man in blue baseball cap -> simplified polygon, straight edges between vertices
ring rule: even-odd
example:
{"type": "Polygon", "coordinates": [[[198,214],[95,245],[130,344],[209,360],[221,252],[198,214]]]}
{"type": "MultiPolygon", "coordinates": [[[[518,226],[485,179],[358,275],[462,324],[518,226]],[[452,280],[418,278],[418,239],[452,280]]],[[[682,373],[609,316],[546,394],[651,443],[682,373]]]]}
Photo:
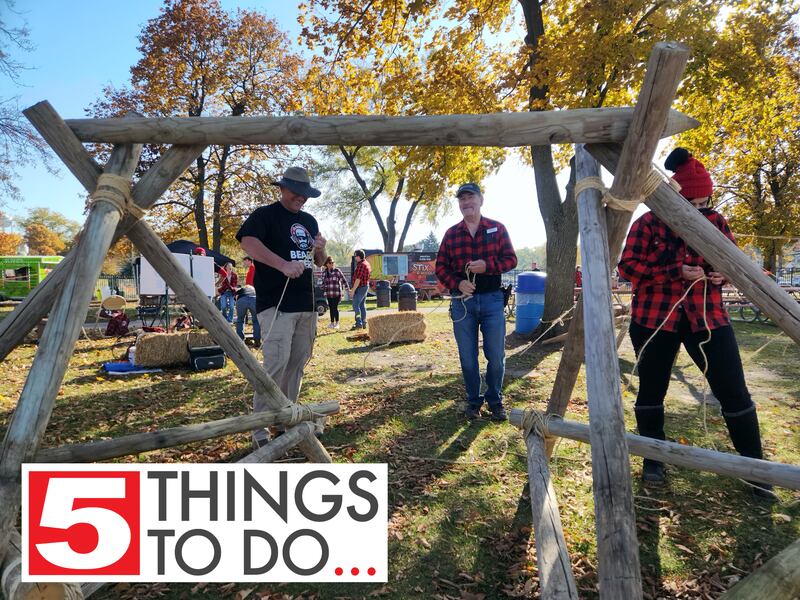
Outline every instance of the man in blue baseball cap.
{"type": "Polygon", "coordinates": [[[465,385],[466,397],[465,416],[470,420],[478,418],[484,401],[489,405],[492,420],[503,421],[507,418],[502,401],[505,355],[505,333],[504,295],[501,289],[501,274],[516,267],[517,258],[506,229],[502,223],[481,216],[483,197],[479,185],[471,182],[460,185],[456,194],[463,220],[448,229],[441,243],[436,262],[436,273],[438,280],[449,289],[452,297],[450,311],[465,385]],[[478,330],[483,334],[483,350],[487,360],[486,382],[487,388],[484,395],[480,394],[481,379],[478,358],[478,330]]]}
{"type": "MultiPolygon", "coordinates": [[[[305,365],[311,354],[317,330],[317,317],[314,302],[313,267],[324,265],[326,240],[320,233],[316,219],[302,210],[309,197],[316,198],[322,193],[312,186],[306,169],[291,166],[274,185],[280,186],[280,198],[278,202],[257,208],[242,225],[236,236],[246,254],[254,259],[255,273],[253,284],[256,292],[256,309],[261,331],[266,335],[262,338],[265,369],[290,401],[297,402],[305,365]]],[[[254,443],[258,448],[269,440],[264,428],[253,432],[254,443]]],[[[262,411],[268,408],[257,394],[254,398],[254,411],[262,411]]]]}

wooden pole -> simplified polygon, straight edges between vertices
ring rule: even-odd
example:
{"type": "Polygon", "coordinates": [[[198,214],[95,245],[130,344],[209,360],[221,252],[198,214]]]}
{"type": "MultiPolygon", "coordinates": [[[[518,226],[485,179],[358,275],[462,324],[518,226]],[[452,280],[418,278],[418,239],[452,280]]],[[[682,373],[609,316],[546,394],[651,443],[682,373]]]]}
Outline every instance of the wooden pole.
{"type": "MultiPolygon", "coordinates": [[[[71,268],[75,250],[73,249],[31,292],[0,324],[0,360],[4,359],[24,338],[49,311],[71,268]]],[[[47,102],[41,102],[25,110],[25,114],[43,137],[89,192],[95,190],[98,174],[95,163],[66,124],[47,102]]],[[[195,159],[205,148],[201,145],[187,146],[173,146],[162,155],[157,163],[146,172],[133,188],[132,195],[134,202],[143,209],[150,208],[175,180],[195,159]]],[[[134,219],[126,215],[117,228],[112,243],[116,242],[134,223],[134,219]]]]}
{"type": "MultiPolygon", "coordinates": [[[[265,371],[256,358],[192,279],[183,269],[158,236],[146,222],[140,220],[129,230],[127,235],[142,254],[193,313],[201,321],[212,336],[220,345],[254,388],[256,393],[262,395],[265,403],[272,408],[278,410],[292,404],[265,371]]],[[[310,462],[331,462],[330,457],[313,433],[299,444],[310,462]]]]}
{"type": "MultiPolygon", "coordinates": [[[[20,499],[20,465],[33,457],[41,441],[69,360],[81,329],[95,285],[121,215],[117,208],[107,201],[93,203],[76,250],[75,261],[70,276],[61,289],[44,332],[0,451],[0,564],[8,546],[8,535],[17,518],[20,499]]],[[[114,149],[105,172],[130,179],[138,162],[141,146],[119,146],[114,149]]]]}
{"type": "MultiPolygon", "coordinates": [[[[609,254],[605,218],[600,191],[588,188],[577,196],[581,250],[583,261],[583,284],[586,372],[592,458],[593,490],[596,520],[599,590],[601,599],[642,598],[641,579],[629,459],[619,383],[620,375],[615,343],[615,334],[610,283],[609,254]]],[[[576,166],[577,180],[599,176],[599,165],[581,145],[576,145],[576,166]]]]}
{"type": "Polygon", "coordinates": [[[610,192],[613,196],[623,199],[635,199],[641,194],[643,185],[652,169],[651,163],[669,115],[671,106],[690,54],[689,49],[684,45],[671,41],[657,43],[650,54],[644,80],[637,101],[630,128],[624,142],[619,164],[610,192]]]}
{"type": "Polygon", "coordinates": [[[21,560],[22,548],[20,535],[15,529],[10,532],[10,543],[6,561],[2,566],[2,571],[0,575],[0,589],[7,600],[79,600],[84,598],[80,584],[44,583],[26,583],[21,581],[21,560]]]}
{"type": "MultiPolygon", "coordinates": [[[[686,468],[715,473],[719,475],[766,483],[791,489],[800,489],[800,467],[792,465],[741,456],[702,448],[649,438],[626,432],[625,437],[630,453],[639,456],[686,468]]],[[[561,437],[591,444],[589,425],[554,417],[545,420],[545,435],[561,437]]],[[[519,409],[511,409],[508,420],[518,427],[522,424],[523,411],[519,409]]]]}
{"type": "Polygon", "coordinates": [[[313,423],[308,422],[304,422],[289,429],[285,432],[262,447],[238,461],[238,463],[266,463],[273,462],[285,455],[288,451],[301,443],[310,436],[314,436],[315,427],[313,423]]]}
{"type": "MultiPolygon", "coordinates": [[[[644,80],[635,106],[629,133],[625,140],[618,170],[610,189],[615,198],[630,199],[639,196],[651,167],[651,162],[659,139],[666,125],[670,109],[689,55],[688,48],[675,42],[663,42],[656,44],[650,55],[644,80]]],[[[584,357],[584,332],[583,301],[581,296],[576,306],[546,412],[563,416],[566,412],[584,357]]],[[[618,263],[623,243],[631,221],[632,213],[606,208],[606,219],[609,254],[612,268],[618,263]]],[[[547,441],[547,455],[551,456],[553,448],[552,440],[547,441]]]]}
{"type": "MultiPolygon", "coordinates": [[[[37,452],[35,461],[41,463],[84,462],[93,462],[170,447],[176,446],[275,425],[285,425],[291,422],[294,412],[291,407],[278,410],[254,413],[203,423],[171,428],[158,431],[139,433],[118,438],[46,449],[37,452]]],[[[339,412],[339,402],[325,402],[327,403],[304,405],[311,412],[299,417],[304,421],[316,418],[311,415],[331,415],[339,412]]]]}
{"type": "Polygon", "coordinates": [[[750,600],[756,598],[763,598],[771,600],[796,600],[800,595],[800,538],[786,548],[721,596],[719,600],[750,600]]]}
{"type": "MultiPolygon", "coordinates": [[[[542,112],[392,117],[376,115],[285,117],[192,117],[140,118],[136,122],[118,119],[75,119],[65,121],[82,142],[125,142],[221,145],[293,145],[452,146],[523,146],[559,143],[622,142],[626,136],[633,117],[633,108],[621,107],[566,110],[542,112]]],[[[698,122],[676,111],[671,111],[666,128],[662,134],[666,137],[696,127],[698,122]]]]}
{"type": "Polygon", "coordinates": [[[104,171],[87,153],[81,142],[77,139],[63,120],[48,101],[42,101],[22,111],[25,116],[64,164],[87,190],[91,192],[96,188],[98,176],[104,171]]]}
{"type": "MultiPolygon", "coordinates": [[[[773,320],[787,335],[800,345],[800,304],[773,280],[763,273],[762,269],[729,240],[706,218],[667,183],[663,183],[644,203],[693,249],[701,255],[730,281],[749,299],[773,320]]],[[[610,172],[615,173],[620,156],[620,146],[611,144],[586,145],[587,150],[610,172]]]]}
{"type": "Polygon", "coordinates": [[[544,600],[578,599],[577,589],[563,532],[555,490],[550,477],[544,439],[535,432],[531,432],[525,437],[529,480],[529,485],[540,585],[540,596],[544,600]]]}

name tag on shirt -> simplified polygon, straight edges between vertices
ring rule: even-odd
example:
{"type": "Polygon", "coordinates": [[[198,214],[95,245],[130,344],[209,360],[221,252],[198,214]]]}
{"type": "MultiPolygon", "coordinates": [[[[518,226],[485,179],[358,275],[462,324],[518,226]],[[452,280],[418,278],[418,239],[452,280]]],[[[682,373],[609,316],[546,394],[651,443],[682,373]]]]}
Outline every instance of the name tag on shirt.
{"type": "Polygon", "coordinates": [[[496,232],[498,229],[497,227],[493,227],[486,230],[486,233],[489,234],[496,232]]]}

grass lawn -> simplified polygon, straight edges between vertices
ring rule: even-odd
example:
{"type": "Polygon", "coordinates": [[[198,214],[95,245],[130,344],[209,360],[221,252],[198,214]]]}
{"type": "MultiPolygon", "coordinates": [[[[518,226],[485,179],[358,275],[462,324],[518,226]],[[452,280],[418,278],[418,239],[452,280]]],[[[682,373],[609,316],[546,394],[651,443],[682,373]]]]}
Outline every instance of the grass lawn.
{"type": "MultiPolygon", "coordinates": [[[[419,304],[427,316],[429,336],[425,343],[396,345],[372,351],[362,337],[325,328],[328,316],[323,317],[313,359],[306,368],[302,401],[338,400],[342,408],[322,437],[336,462],[385,462],[389,464],[390,578],[388,584],[316,585],[238,584],[117,586],[104,588],[96,597],[239,598],[480,598],[539,597],[528,493],[524,443],[518,429],[483,419],[469,424],[456,409],[464,391],[446,306],[437,301],[419,304]]],[[[642,459],[633,457],[632,468],[645,593],[648,598],[714,598],[800,536],[800,494],[780,489],[780,502],[772,505],[754,500],[743,482],[672,467],[669,486],[663,489],[643,488],[638,479],[642,459]]],[[[106,377],[97,368],[125,349],[107,340],[79,340],[47,430],[46,447],[222,418],[250,411],[252,390],[230,362],[225,370],[201,373],[179,370],[124,379],[106,377]]],[[[735,323],[750,389],[757,404],[768,458],[800,465],[800,349],[770,325],[735,323]],[[752,357],[753,352],[772,339],[771,344],[752,357]]],[[[565,533],[581,597],[596,598],[596,554],[589,446],[564,439],[558,446],[552,467],[565,533]]],[[[702,376],[684,352],[680,354],[667,401],[667,435],[688,444],[733,451],[717,407],[708,405],[704,424],[702,376]]],[[[560,347],[531,347],[509,343],[505,392],[508,406],[544,408],[560,358],[560,347]]],[[[250,452],[249,435],[243,434],[127,458],[131,461],[164,462],[231,462],[250,452]]],[[[26,344],[16,349],[6,361],[0,399],[0,431],[5,429],[36,349],[26,344]]],[[[576,387],[568,418],[588,421],[583,373],[576,387]]],[[[634,377],[623,398],[628,430],[634,431],[633,406],[637,381],[634,377]]],[[[626,384],[635,359],[628,340],[621,348],[620,367],[626,384]]],[[[352,323],[352,312],[343,312],[343,329],[352,323]]]]}

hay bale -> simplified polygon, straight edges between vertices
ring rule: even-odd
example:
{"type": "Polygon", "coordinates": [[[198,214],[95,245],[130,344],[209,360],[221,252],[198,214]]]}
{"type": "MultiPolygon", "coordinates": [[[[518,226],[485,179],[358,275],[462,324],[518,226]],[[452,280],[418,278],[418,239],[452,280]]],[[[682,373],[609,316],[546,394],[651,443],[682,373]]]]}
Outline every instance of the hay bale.
{"type": "Polygon", "coordinates": [[[367,322],[370,344],[385,344],[391,342],[416,341],[424,341],[426,337],[426,325],[423,313],[412,311],[395,312],[370,317],[367,322]]]}
{"type": "Polygon", "coordinates": [[[137,337],[135,356],[136,364],[143,367],[162,367],[188,364],[189,358],[187,339],[187,334],[145,333],[137,337]]]}
{"type": "Polygon", "coordinates": [[[209,332],[189,332],[185,334],[187,337],[187,346],[190,348],[194,348],[218,345],[209,332]]]}

